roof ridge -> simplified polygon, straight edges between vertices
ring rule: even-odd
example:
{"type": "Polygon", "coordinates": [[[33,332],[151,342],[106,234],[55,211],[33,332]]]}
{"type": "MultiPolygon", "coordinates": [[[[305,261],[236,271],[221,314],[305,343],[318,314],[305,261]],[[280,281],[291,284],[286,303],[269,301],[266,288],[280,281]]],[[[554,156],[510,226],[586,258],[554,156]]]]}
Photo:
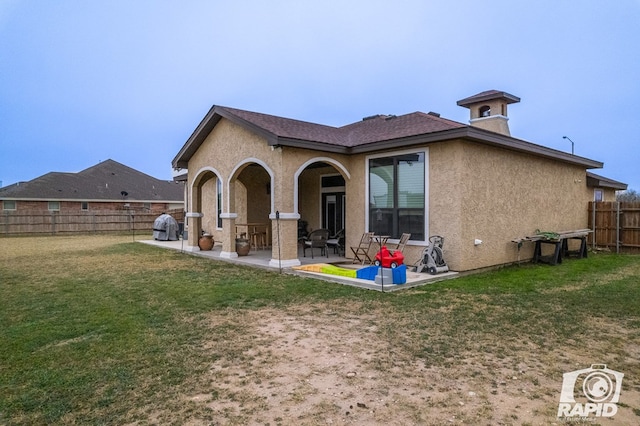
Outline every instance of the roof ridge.
{"type": "Polygon", "coordinates": [[[339,129],[339,127],[318,123],[310,122],[312,121],[303,120],[271,114],[258,112],[254,111],[235,108],[217,105],[217,107],[221,108],[230,112],[236,111],[244,113],[247,113],[260,116],[269,117],[280,120],[283,120],[316,126],[326,127],[334,129],[339,129]]]}

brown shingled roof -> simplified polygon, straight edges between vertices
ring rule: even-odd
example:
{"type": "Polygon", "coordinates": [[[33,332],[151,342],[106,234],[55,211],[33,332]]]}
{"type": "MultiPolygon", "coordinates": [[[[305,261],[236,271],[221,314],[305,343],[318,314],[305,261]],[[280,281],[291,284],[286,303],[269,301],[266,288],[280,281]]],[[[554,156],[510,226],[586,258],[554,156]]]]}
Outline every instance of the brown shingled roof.
{"type": "Polygon", "coordinates": [[[343,136],[338,128],[319,124],[265,114],[226,107],[218,107],[247,122],[257,126],[277,137],[326,143],[338,145],[343,145],[343,136]]]}
{"type": "Polygon", "coordinates": [[[113,160],[106,160],[77,173],[51,172],[26,182],[11,185],[0,189],[0,198],[7,199],[62,200],[100,200],[105,201],[122,200],[122,190],[127,192],[127,200],[134,201],[182,202],[184,197],[183,192],[183,186],[175,182],[160,180],[117,162],[113,160]]]}
{"type": "Polygon", "coordinates": [[[380,141],[384,141],[457,128],[465,127],[464,124],[419,112],[398,116],[379,115],[341,127],[334,127],[260,113],[253,112],[226,107],[217,107],[219,112],[225,111],[240,119],[256,126],[269,133],[275,137],[302,141],[317,142],[345,147],[351,147],[380,141]]]}
{"type": "MultiPolygon", "coordinates": [[[[588,168],[601,168],[603,163],[549,148],[511,137],[439,117],[437,114],[418,112],[397,116],[376,115],[360,121],[340,127],[329,126],[255,112],[220,106],[213,106],[174,158],[172,164],[175,169],[187,168],[189,160],[223,117],[265,138],[266,142],[272,146],[279,145],[346,154],[360,153],[399,148],[457,139],[463,139],[516,151],[524,152],[573,164],[579,164],[588,168]]],[[[474,99],[505,97],[507,102],[516,102],[520,99],[507,93],[493,90],[480,93],[458,103],[474,99]]]]}
{"type": "Polygon", "coordinates": [[[420,112],[416,112],[399,116],[377,116],[339,128],[344,132],[346,132],[347,146],[357,146],[371,143],[391,140],[425,134],[466,127],[464,124],[420,112]]]}

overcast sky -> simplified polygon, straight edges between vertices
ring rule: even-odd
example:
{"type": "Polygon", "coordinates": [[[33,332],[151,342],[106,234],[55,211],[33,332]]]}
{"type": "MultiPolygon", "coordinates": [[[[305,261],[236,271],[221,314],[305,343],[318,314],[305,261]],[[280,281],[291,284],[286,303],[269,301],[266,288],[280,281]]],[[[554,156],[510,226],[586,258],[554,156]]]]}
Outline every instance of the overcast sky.
{"type": "Polygon", "coordinates": [[[227,1],[57,0],[0,0],[0,180],[4,185],[30,180],[51,171],[76,172],[110,158],[163,180],[172,178],[171,161],[212,105],[221,105],[336,126],[346,125],[371,115],[434,111],[449,119],[468,123],[469,111],[455,104],[460,99],[490,89],[505,91],[523,99],[509,108],[510,128],[514,137],[569,152],[573,139],[576,154],[606,163],[604,168],[592,171],[629,184],[631,189],[640,190],[640,0],[433,1],[419,0],[227,1]]]}

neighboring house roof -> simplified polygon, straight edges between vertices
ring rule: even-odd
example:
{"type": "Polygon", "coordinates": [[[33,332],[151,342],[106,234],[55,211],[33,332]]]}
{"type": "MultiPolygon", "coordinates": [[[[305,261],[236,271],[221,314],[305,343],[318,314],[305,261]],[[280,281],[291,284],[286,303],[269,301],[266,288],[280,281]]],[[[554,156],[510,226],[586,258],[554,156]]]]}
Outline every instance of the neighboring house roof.
{"type": "Polygon", "coordinates": [[[175,182],[160,180],[110,159],[76,173],[51,172],[27,182],[20,182],[0,189],[0,199],[33,200],[70,200],[93,201],[133,201],[156,202],[184,202],[183,186],[175,182]],[[122,193],[123,191],[127,193],[125,198],[122,193]]]}
{"type": "Polygon", "coordinates": [[[587,186],[592,187],[597,187],[608,188],[616,190],[627,190],[628,186],[627,184],[620,182],[598,175],[591,172],[587,172],[587,186]]]}
{"type": "MultiPolygon", "coordinates": [[[[454,121],[442,118],[438,114],[417,112],[399,116],[389,115],[378,115],[366,118],[361,121],[340,127],[335,127],[221,106],[213,106],[172,161],[173,167],[177,169],[187,168],[189,159],[198,149],[220,120],[224,118],[255,133],[264,137],[270,146],[289,146],[336,153],[351,154],[376,151],[392,148],[399,148],[454,139],[463,139],[531,154],[590,168],[602,168],[604,163],[549,148],[504,135],[454,121]]],[[[489,93],[494,98],[496,93],[489,93]]]]}

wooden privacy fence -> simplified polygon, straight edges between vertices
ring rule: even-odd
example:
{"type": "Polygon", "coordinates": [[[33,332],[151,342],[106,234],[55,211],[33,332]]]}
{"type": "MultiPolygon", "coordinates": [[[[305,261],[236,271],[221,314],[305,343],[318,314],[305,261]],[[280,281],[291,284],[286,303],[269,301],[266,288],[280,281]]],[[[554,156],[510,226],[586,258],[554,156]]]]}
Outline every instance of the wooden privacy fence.
{"type": "MultiPolygon", "coordinates": [[[[161,214],[156,212],[144,212],[129,210],[113,210],[107,211],[65,212],[43,211],[4,211],[0,217],[0,235],[4,236],[36,234],[61,234],[100,233],[142,231],[152,232],[154,220],[161,214]]],[[[184,222],[184,212],[180,210],[173,210],[165,212],[171,215],[179,222],[184,222]]]]}
{"type": "Polygon", "coordinates": [[[606,247],[615,252],[640,253],[640,202],[589,202],[589,228],[594,231],[589,237],[588,243],[593,247],[606,247]]]}

